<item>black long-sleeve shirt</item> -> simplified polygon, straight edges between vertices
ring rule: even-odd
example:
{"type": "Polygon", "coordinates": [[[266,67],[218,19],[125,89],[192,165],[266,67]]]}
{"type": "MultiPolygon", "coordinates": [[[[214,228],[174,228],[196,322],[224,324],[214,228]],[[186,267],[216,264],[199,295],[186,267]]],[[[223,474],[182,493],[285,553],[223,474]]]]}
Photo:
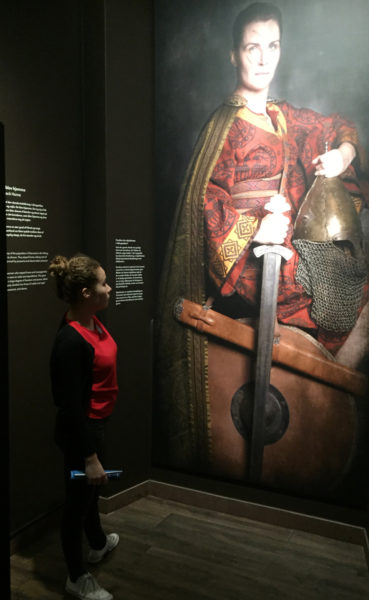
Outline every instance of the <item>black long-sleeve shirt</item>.
{"type": "Polygon", "coordinates": [[[52,392],[55,404],[58,408],[55,429],[55,441],[64,451],[69,447],[80,453],[84,457],[92,455],[96,450],[87,425],[88,418],[87,413],[92,390],[93,374],[94,348],[72,327],[63,319],[52,349],[50,361],[50,371],[52,392]]]}

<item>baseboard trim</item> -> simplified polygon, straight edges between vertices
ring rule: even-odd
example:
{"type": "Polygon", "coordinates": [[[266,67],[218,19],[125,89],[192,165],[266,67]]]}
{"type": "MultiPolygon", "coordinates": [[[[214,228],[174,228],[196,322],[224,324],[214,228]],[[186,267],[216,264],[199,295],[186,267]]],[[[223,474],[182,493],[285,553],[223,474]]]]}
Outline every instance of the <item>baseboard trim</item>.
{"type": "Polygon", "coordinates": [[[136,485],[126,489],[110,497],[100,497],[99,502],[99,508],[101,513],[108,514],[130,504],[140,498],[149,495],[150,480],[147,480],[136,485]]]}
{"type": "Polygon", "coordinates": [[[173,501],[210,510],[238,516],[252,520],[306,532],[362,546],[365,554],[367,564],[369,570],[369,541],[366,529],[360,526],[320,517],[300,513],[289,510],[267,506],[253,502],[237,499],[182,486],[170,484],[154,480],[148,480],[138,485],[123,491],[109,498],[100,499],[102,512],[107,514],[127,505],[140,497],[151,496],[165,500],[173,501]]]}

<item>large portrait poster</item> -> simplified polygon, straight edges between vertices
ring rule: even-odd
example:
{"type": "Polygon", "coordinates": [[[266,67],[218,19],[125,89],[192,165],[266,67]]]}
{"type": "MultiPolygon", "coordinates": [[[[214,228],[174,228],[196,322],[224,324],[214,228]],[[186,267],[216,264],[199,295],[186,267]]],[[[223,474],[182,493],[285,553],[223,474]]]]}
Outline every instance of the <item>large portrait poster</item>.
{"type": "Polygon", "coordinates": [[[276,0],[273,5],[283,14],[281,23],[274,12],[267,18],[258,13],[246,26],[262,23],[261,29],[247,29],[260,38],[245,38],[246,25],[232,30],[236,18],[251,2],[204,0],[157,0],[156,5],[156,108],[156,158],[157,304],[155,346],[154,455],[155,465],[354,507],[366,507],[368,498],[369,403],[368,380],[369,330],[368,240],[369,178],[367,159],[369,148],[369,123],[367,116],[369,43],[366,28],[369,18],[369,6],[365,0],[356,0],[349,6],[342,0],[313,1],[276,0]],[[263,235],[267,214],[275,216],[274,199],[282,195],[288,205],[288,225],[283,239],[278,242],[276,218],[267,238],[263,235]],[[252,76],[271,78],[264,112],[251,93],[245,102],[241,83],[253,88],[252,76]],[[274,74],[272,51],[281,55],[274,74]]]}

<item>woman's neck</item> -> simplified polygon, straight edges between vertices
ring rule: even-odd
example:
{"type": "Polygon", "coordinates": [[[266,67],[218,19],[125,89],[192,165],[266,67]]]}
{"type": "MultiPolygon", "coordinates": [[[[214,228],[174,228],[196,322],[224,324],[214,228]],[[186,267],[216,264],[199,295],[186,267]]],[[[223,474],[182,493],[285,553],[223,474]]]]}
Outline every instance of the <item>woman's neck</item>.
{"type": "Polygon", "coordinates": [[[68,310],[66,314],[67,319],[72,321],[76,321],[88,329],[95,330],[94,313],[89,310],[87,310],[85,306],[75,305],[71,305],[68,310]]]}
{"type": "Polygon", "coordinates": [[[253,112],[266,115],[266,109],[268,93],[268,90],[264,90],[260,92],[255,92],[239,87],[235,90],[234,94],[241,96],[246,99],[247,103],[247,107],[253,112]]]}

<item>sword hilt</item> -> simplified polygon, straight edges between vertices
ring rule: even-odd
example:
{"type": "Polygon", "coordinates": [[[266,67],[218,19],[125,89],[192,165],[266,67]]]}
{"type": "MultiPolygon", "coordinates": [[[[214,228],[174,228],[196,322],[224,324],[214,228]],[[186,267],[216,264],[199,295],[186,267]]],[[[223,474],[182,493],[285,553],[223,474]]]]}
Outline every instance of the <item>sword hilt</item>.
{"type": "Polygon", "coordinates": [[[263,245],[257,246],[253,249],[254,255],[258,258],[266,254],[271,253],[278,254],[287,261],[292,257],[293,251],[289,248],[276,244],[272,244],[268,245],[263,245]]]}

